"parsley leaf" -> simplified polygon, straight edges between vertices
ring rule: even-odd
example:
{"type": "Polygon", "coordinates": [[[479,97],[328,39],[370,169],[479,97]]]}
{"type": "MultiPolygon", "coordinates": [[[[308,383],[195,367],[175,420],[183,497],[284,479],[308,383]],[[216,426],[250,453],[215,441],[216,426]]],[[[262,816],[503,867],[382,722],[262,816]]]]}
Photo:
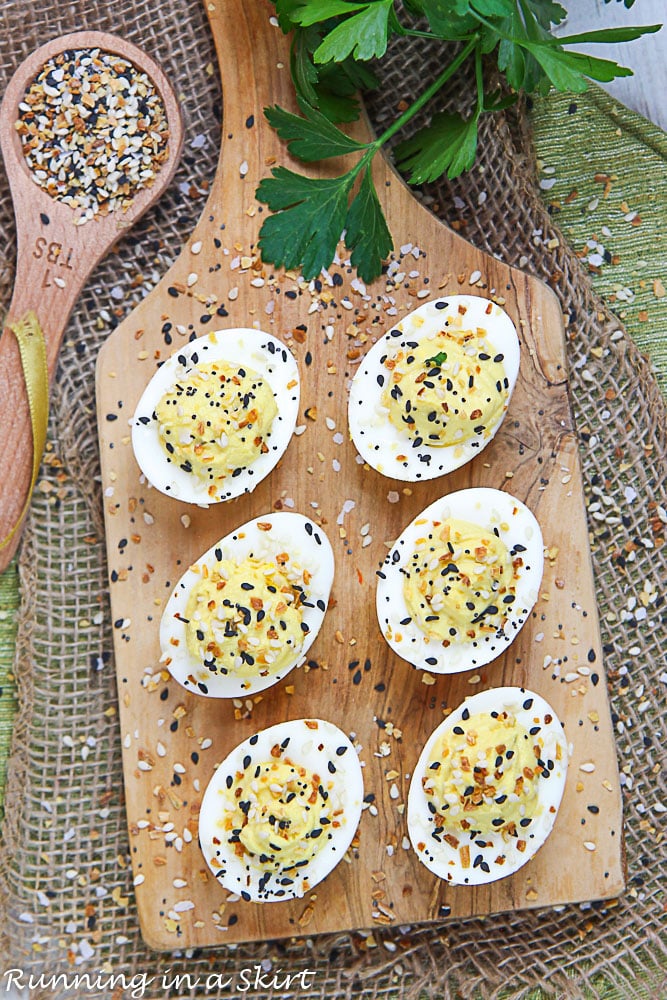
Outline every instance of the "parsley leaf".
{"type": "Polygon", "coordinates": [[[364,9],[369,6],[369,0],[361,0],[361,2],[348,2],[348,0],[306,0],[288,0],[295,8],[291,18],[295,23],[305,27],[321,22],[340,15],[347,15],[364,9]]]}
{"type": "Polygon", "coordinates": [[[270,125],[276,129],[280,138],[286,142],[292,155],[306,162],[312,162],[367,149],[367,144],[363,144],[348,136],[334,125],[325,116],[302,101],[298,102],[305,117],[300,117],[278,106],[269,107],[264,109],[265,116],[270,125]]]}
{"type": "Polygon", "coordinates": [[[319,79],[319,73],[312,60],[312,52],[321,43],[322,33],[316,28],[310,28],[294,33],[291,49],[291,73],[297,96],[305,101],[313,107],[318,107],[318,95],[316,89],[319,79]]]}
{"type": "Polygon", "coordinates": [[[559,45],[566,45],[585,43],[619,43],[635,40],[646,34],[654,33],[660,30],[662,25],[654,24],[652,25],[619,27],[589,31],[570,36],[562,36],[556,40],[559,45]]]}
{"type": "Polygon", "coordinates": [[[340,63],[319,64],[315,69],[319,74],[319,82],[317,88],[317,108],[330,120],[336,122],[348,122],[357,120],[359,116],[359,103],[356,96],[358,90],[369,91],[379,86],[379,81],[370,68],[364,63],[356,63],[353,59],[349,58],[340,63]]]}
{"type": "Polygon", "coordinates": [[[516,8],[515,0],[467,0],[467,3],[460,5],[475,14],[481,14],[486,17],[496,17],[511,16],[514,12],[516,8]]]}
{"type": "Polygon", "coordinates": [[[458,40],[462,36],[474,31],[478,26],[476,19],[471,16],[453,12],[450,0],[423,0],[424,13],[433,32],[440,38],[447,40],[458,40]]]}
{"type": "MultiPolygon", "coordinates": [[[[374,0],[363,5],[365,9],[347,18],[330,31],[322,43],[313,54],[315,63],[340,62],[351,55],[356,60],[365,61],[383,56],[387,48],[390,26],[390,17],[393,13],[393,0],[374,0]]],[[[349,4],[350,8],[362,5],[349,4]]]]}
{"type": "Polygon", "coordinates": [[[378,85],[377,77],[369,70],[361,74],[353,60],[347,60],[343,63],[318,66],[314,64],[312,54],[322,41],[323,30],[318,25],[294,32],[291,50],[291,73],[298,98],[304,101],[310,106],[319,110],[332,122],[354,122],[359,116],[359,103],[355,96],[358,89],[372,89],[378,85]]]}
{"type": "Polygon", "coordinates": [[[372,179],[371,173],[363,161],[344,175],[332,179],[308,178],[279,166],[272,171],[272,177],[261,181],[256,193],[258,200],[266,203],[274,214],[265,219],[260,231],[259,246],[264,260],[289,269],[301,266],[304,277],[313,279],[333,260],[341,234],[346,230],[346,246],[352,251],[351,260],[363,280],[370,282],[380,274],[383,260],[391,251],[393,244],[372,179]],[[358,192],[350,204],[349,199],[356,177],[362,168],[364,172],[358,192]]]}
{"type": "Polygon", "coordinates": [[[527,4],[531,12],[542,27],[549,31],[551,24],[557,25],[561,23],[567,15],[567,11],[563,8],[561,4],[550,0],[527,0],[527,4]]]}
{"type": "Polygon", "coordinates": [[[345,222],[349,194],[354,178],[350,173],[333,179],[308,178],[282,167],[272,169],[272,177],[263,179],[255,193],[258,200],[267,204],[274,214],[265,219],[260,232],[259,247],[264,260],[289,269],[301,267],[305,279],[313,278],[332,262],[345,222]]]}
{"type": "Polygon", "coordinates": [[[477,115],[467,121],[458,115],[442,112],[434,116],[429,126],[398,146],[395,151],[396,160],[401,169],[410,172],[409,180],[410,184],[420,184],[435,180],[445,172],[449,178],[454,178],[472,166],[475,160],[477,145],[477,115]]]}
{"type": "Polygon", "coordinates": [[[393,242],[377,194],[372,178],[370,167],[365,171],[360,188],[349,209],[346,220],[346,245],[351,251],[351,263],[357,270],[363,281],[370,282],[381,273],[382,263],[392,250],[393,242]]]}
{"type": "Polygon", "coordinates": [[[596,58],[582,53],[571,52],[546,46],[541,46],[528,42],[525,46],[542,68],[554,87],[561,91],[583,92],[587,86],[586,77],[604,82],[608,82],[618,77],[633,75],[632,71],[609,60],[596,58]]]}

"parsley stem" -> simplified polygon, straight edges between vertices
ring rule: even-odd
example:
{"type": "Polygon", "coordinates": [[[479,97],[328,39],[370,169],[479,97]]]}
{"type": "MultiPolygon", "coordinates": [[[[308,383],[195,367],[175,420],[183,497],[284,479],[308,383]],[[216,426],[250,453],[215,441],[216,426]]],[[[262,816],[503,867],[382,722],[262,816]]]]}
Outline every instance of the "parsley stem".
{"type": "Polygon", "coordinates": [[[441,88],[458,70],[478,44],[479,36],[475,35],[470,39],[466,45],[450,64],[422,94],[411,104],[409,108],[394,121],[371,145],[371,149],[377,150],[383,145],[411,119],[441,88]]]}
{"type": "Polygon", "coordinates": [[[478,119],[483,110],[484,102],[484,86],[483,73],[482,54],[478,48],[475,54],[475,74],[477,90],[477,105],[475,114],[478,119]]]}
{"type": "Polygon", "coordinates": [[[427,31],[422,31],[415,29],[411,29],[401,26],[400,35],[410,37],[425,38],[433,40],[439,38],[433,32],[427,31]]]}
{"type": "MultiPolygon", "coordinates": [[[[364,154],[345,176],[349,179],[350,186],[359,174],[369,166],[373,158],[380,148],[414,116],[441,88],[458,70],[473,50],[477,48],[480,36],[476,35],[469,39],[467,43],[457,56],[436,79],[379,137],[369,144],[364,154]]],[[[481,53],[477,50],[476,57],[476,76],[478,88],[478,103],[476,113],[479,117],[483,98],[480,94],[481,82],[481,53]]]]}

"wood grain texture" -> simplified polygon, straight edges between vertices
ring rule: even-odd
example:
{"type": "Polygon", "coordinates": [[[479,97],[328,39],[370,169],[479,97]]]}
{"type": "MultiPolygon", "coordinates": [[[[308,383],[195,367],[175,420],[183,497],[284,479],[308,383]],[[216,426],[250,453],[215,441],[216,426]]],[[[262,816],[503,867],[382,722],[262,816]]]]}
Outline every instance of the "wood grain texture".
{"type": "Polygon", "coordinates": [[[472,248],[422,208],[384,161],[378,161],[376,180],[395,238],[402,277],[394,283],[382,277],[364,292],[344,259],[330,271],[342,285],[315,287],[261,263],[254,249],[262,216],[253,191],[272,161],[291,162],[260,114],[268,103],[294,106],[288,71],[288,42],[269,22],[271,5],[227,0],[207,5],[221,66],[225,111],[221,160],[207,205],[189,244],[160,285],[110,337],[100,355],[97,370],[98,413],[127,808],[139,917],[145,941],[154,948],[190,947],[479,914],[614,896],[623,889],[621,801],[603,666],[576,440],[569,403],[562,320],[556,298],[541,283],[472,248]],[[480,889],[446,887],[423,867],[405,844],[408,777],[429,734],[450,708],[478,689],[506,684],[525,685],[545,696],[559,714],[574,748],[565,796],[552,836],[536,857],[514,876],[480,889]],[[472,292],[498,297],[517,325],[522,345],[521,372],[506,420],[493,442],[474,462],[443,479],[409,486],[383,477],[358,463],[346,426],[347,385],[362,353],[404,313],[416,307],[421,293],[472,292]],[[531,507],[541,524],[549,554],[540,598],[533,615],[506,654],[474,675],[442,676],[425,685],[423,675],[393,654],[380,636],[375,613],[375,573],[390,544],[411,518],[440,495],[474,484],[508,488],[531,507]],[[311,652],[311,665],[248,702],[217,702],[187,693],[159,669],[158,623],[170,589],[187,566],[218,538],[248,519],[291,505],[322,523],[334,547],[336,566],[332,606],[311,652]],[[359,739],[367,792],[376,798],[360,822],[358,848],[305,900],[263,905],[231,901],[208,871],[197,843],[197,816],[203,792],[216,765],[242,738],[278,720],[306,716],[327,718],[359,739]],[[193,333],[255,324],[286,340],[299,360],[302,410],[317,408],[317,420],[301,419],[307,430],[293,440],[277,469],[252,494],[205,510],[185,507],[143,484],[131,449],[128,421],[155,366],[193,333]],[[363,547],[360,528],[367,523],[372,542],[363,547]],[[325,418],[344,436],[338,444],[325,418]],[[481,275],[474,289],[468,282],[475,271],[481,275]],[[347,498],[356,506],[343,516],[347,498]]]}
{"type": "MultiPolygon", "coordinates": [[[[7,87],[0,110],[0,141],[13,201],[17,230],[17,262],[15,284],[0,343],[0,539],[4,539],[21,517],[30,486],[32,466],[32,435],[29,406],[17,342],[7,327],[34,310],[46,340],[49,380],[53,379],[62,338],[74,303],[92,270],[118,239],[152,206],[173,177],[183,143],[179,105],[162,71],[145,53],[129,42],[105,32],[82,31],[57,38],[40,47],[21,63],[7,87]],[[47,60],[67,49],[98,48],[122,56],[147,74],[162,97],[170,132],[169,153],[152,186],[140,190],[125,211],[115,211],[104,217],[99,216],[81,226],[75,225],[76,213],[70,206],[49,196],[33,179],[22,152],[21,140],[14,126],[18,116],[18,103],[47,60]]],[[[20,531],[0,553],[0,572],[8,565],[20,540],[20,531]]]]}

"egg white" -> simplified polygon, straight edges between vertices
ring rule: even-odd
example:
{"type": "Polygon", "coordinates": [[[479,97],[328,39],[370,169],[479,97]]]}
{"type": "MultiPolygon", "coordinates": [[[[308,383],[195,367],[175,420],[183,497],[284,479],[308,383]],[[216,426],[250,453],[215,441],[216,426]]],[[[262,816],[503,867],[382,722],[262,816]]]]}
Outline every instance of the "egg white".
{"type": "Polygon", "coordinates": [[[253,490],[274,468],[286,450],[296,425],[299,403],[299,378],[296,360],[287,347],[270,334],[249,327],[215,331],[187,343],[169,357],[153,375],[140,399],[131,422],[133,449],[137,462],[150,484],[161,492],[178,500],[203,506],[232,499],[253,490]],[[209,495],[209,484],[169,460],[160,442],[155,409],[162,396],[197,365],[223,360],[237,366],[247,366],[268,383],[275,399],[278,411],[266,440],[268,451],[260,455],[248,466],[217,482],[214,496],[209,495]]]}
{"type": "Polygon", "coordinates": [[[569,754],[569,749],[563,728],[554,710],[540,695],[526,689],[514,687],[499,687],[480,692],[465,699],[430,735],[413,771],[408,797],[408,831],[411,843],[420,860],[429,870],[448,883],[458,885],[475,885],[488,883],[513,874],[527,862],[545,842],[553,827],[565,787],[569,754]],[[539,734],[545,742],[541,758],[547,767],[548,778],[541,774],[538,780],[538,808],[535,816],[527,827],[520,830],[526,845],[523,851],[517,850],[515,838],[504,838],[500,832],[493,832],[482,837],[470,832],[467,842],[459,827],[451,829],[459,841],[459,847],[453,846],[443,838],[449,832],[446,825],[438,832],[422,782],[426,778],[429,765],[435,758],[435,749],[441,738],[467,718],[466,714],[510,711],[527,733],[539,726],[539,734]],[[464,843],[470,847],[470,867],[463,867],[459,850],[464,843]]]}
{"type": "Polygon", "coordinates": [[[411,522],[392,546],[378,574],[376,606],[380,628],[386,641],[397,654],[418,668],[441,674],[454,673],[479,667],[497,658],[514,639],[528,617],[537,599],[543,571],[543,542],[540,527],[532,512],[520,501],[506,492],[484,487],[475,487],[448,494],[432,503],[411,522]],[[507,612],[504,628],[470,641],[453,642],[445,648],[437,639],[428,637],[413,621],[403,593],[404,570],[417,547],[417,540],[427,537],[434,524],[450,517],[479,524],[486,529],[495,528],[510,553],[516,552],[518,545],[524,564],[517,575],[514,601],[507,612]]]}
{"type": "Polygon", "coordinates": [[[487,446],[500,427],[517,380],[520,357],[519,341],[514,324],[502,308],[484,297],[468,295],[452,295],[427,302],[406,316],[368,351],[353,378],[349,395],[348,418],[351,436],[360,455],[370,466],[387,477],[409,482],[429,480],[448,473],[467,463],[487,446]],[[390,420],[382,399],[388,373],[382,360],[398,348],[404,348],[436,335],[450,317],[460,319],[459,306],[466,309],[465,326],[486,329],[486,340],[495,353],[501,353],[508,383],[508,396],[504,410],[496,424],[488,429],[488,437],[476,436],[459,444],[434,447],[424,442],[414,448],[414,438],[405,430],[397,428],[390,420]],[[396,460],[398,455],[405,456],[401,461],[396,460]]]}
{"type": "Polygon", "coordinates": [[[207,863],[222,886],[230,892],[240,894],[246,901],[273,902],[300,897],[324,879],[344,856],[351,844],[360,820],[364,793],[362,771],[356,751],[348,737],[332,723],[323,720],[300,719],[277,724],[261,731],[239,744],[218,767],[206,788],[199,816],[199,842],[207,863]],[[233,844],[227,844],[219,822],[226,808],[233,809],[234,802],[229,802],[228,783],[251,762],[260,763],[271,759],[271,750],[278,743],[294,765],[302,765],[322,777],[322,782],[334,782],[329,793],[333,810],[342,810],[339,816],[340,826],[327,825],[318,841],[319,851],[307,864],[288,875],[277,872],[268,876],[247,856],[237,857],[233,844]]]}
{"type": "Polygon", "coordinates": [[[263,515],[240,526],[214,544],[185,572],[176,585],[165,607],[160,624],[159,636],[163,662],[177,682],[191,692],[212,698],[235,698],[261,691],[283,679],[303,658],[315,640],[325,615],[334,573],[334,557],[328,538],[320,527],[300,513],[282,511],[263,515]],[[312,574],[307,590],[307,603],[302,605],[303,621],[309,630],[293,659],[277,672],[251,678],[211,672],[188,649],[186,634],[187,606],[191,590],[201,580],[201,566],[211,568],[221,560],[230,560],[239,563],[249,556],[261,561],[275,562],[276,554],[287,551],[291,561],[297,562],[312,574]],[[270,530],[260,529],[260,525],[271,525],[270,530]]]}

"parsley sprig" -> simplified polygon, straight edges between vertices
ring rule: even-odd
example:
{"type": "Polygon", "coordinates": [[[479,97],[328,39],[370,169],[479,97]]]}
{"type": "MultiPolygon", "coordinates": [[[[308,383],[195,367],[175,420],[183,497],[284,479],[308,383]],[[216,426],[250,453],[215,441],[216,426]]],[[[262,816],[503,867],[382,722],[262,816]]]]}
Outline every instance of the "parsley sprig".
{"type": "MultiPolygon", "coordinates": [[[[474,64],[476,92],[473,109],[467,116],[436,111],[428,125],[394,148],[395,161],[412,185],[433,181],[445,173],[451,179],[472,167],[476,157],[480,117],[511,105],[521,93],[546,93],[552,86],[561,91],[582,92],[590,79],[605,82],[632,72],[616,63],[571,50],[569,46],[589,42],[627,42],[660,29],[660,25],[606,29],[557,38],[551,31],[566,17],[566,9],[554,0],[404,0],[403,8],[427,27],[413,28],[393,0],[274,0],[281,29],[292,34],[290,67],[301,115],[276,106],[265,109],[266,118],[295,157],[308,164],[336,157],[357,157],[350,169],[336,177],[312,178],[278,166],[259,185],[255,196],[272,210],[261,227],[259,244],[263,260],[289,269],[301,267],[304,277],[313,278],[332,263],[341,233],[360,277],[368,283],[378,276],[393,244],[372,177],[372,160],[381,148],[420,111],[469,60],[474,64]],[[359,117],[358,90],[379,86],[370,63],[383,57],[392,36],[429,38],[436,46],[450,40],[460,43],[455,54],[439,75],[380,136],[368,143],[358,142],[338,126],[359,117]],[[506,84],[503,92],[491,92],[485,77],[486,61],[492,56],[506,84]]],[[[628,8],[635,0],[622,0],[628,8]]]]}

